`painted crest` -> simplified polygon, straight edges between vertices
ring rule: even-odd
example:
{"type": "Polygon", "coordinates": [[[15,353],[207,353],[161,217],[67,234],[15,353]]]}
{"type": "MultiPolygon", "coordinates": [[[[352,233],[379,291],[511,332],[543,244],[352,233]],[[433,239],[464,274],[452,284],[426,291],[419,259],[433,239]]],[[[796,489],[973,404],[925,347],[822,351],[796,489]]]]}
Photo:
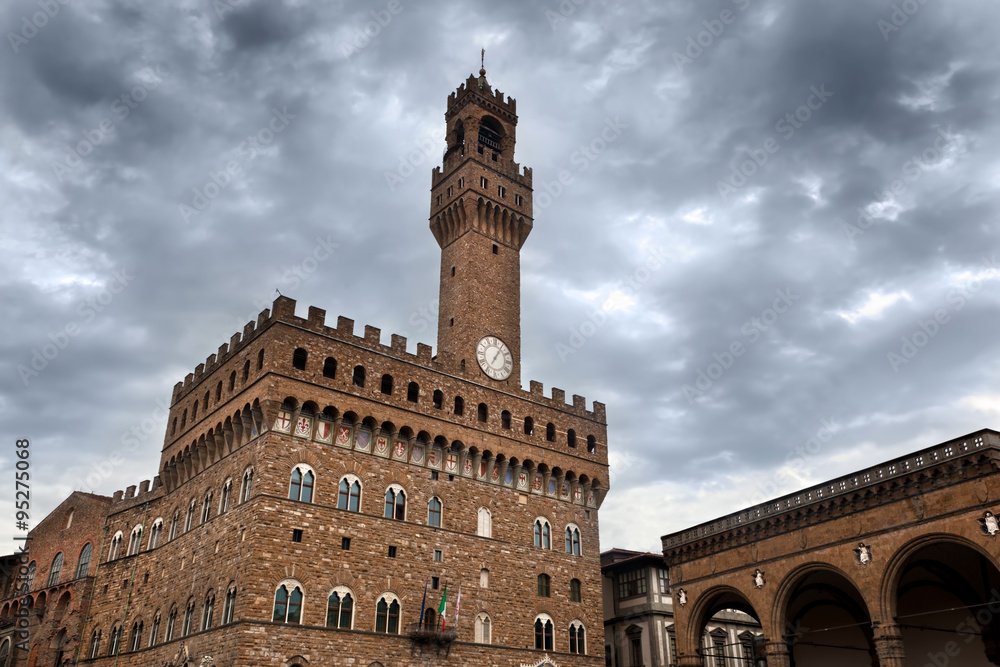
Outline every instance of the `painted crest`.
{"type": "Polygon", "coordinates": [[[536,474],[533,479],[532,488],[533,492],[537,493],[541,493],[542,487],[542,479],[540,475],[536,474]]]}
{"type": "Polygon", "coordinates": [[[424,446],[420,444],[415,444],[411,451],[410,462],[414,464],[422,465],[424,457],[424,446]]]}
{"type": "Polygon", "coordinates": [[[388,456],[388,440],[385,436],[380,436],[376,439],[374,449],[374,453],[379,456],[386,457],[388,456]]]}
{"type": "Polygon", "coordinates": [[[274,425],[273,430],[289,434],[291,422],[291,416],[289,412],[285,411],[280,411],[274,425]]]}
{"type": "Polygon", "coordinates": [[[487,462],[481,461],[479,465],[478,475],[477,476],[480,480],[486,477],[487,462]]]}
{"type": "Polygon", "coordinates": [[[518,489],[527,489],[528,484],[527,481],[527,473],[523,472],[518,473],[517,486],[518,489]]]}
{"type": "Polygon", "coordinates": [[[500,474],[498,466],[494,466],[490,476],[492,482],[497,483],[500,478],[500,474]]]}
{"type": "Polygon", "coordinates": [[[317,440],[329,444],[332,440],[332,433],[333,429],[331,423],[321,420],[320,420],[317,425],[315,436],[317,440]]]}
{"type": "Polygon", "coordinates": [[[406,442],[402,440],[397,440],[394,446],[393,453],[393,458],[402,460],[406,460],[406,442]]]}
{"type": "Polygon", "coordinates": [[[311,434],[311,418],[304,416],[300,416],[296,422],[294,434],[296,437],[309,438],[311,434]]]}
{"type": "Polygon", "coordinates": [[[371,434],[369,431],[361,430],[356,435],[356,441],[355,448],[360,451],[365,452],[370,451],[371,439],[371,434]]]}
{"type": "Polygon", "coordinates": [[[457,468],[458,463],[458,459],[457,455],[453,453],[449,453],[445,460],[445,468],[449,473],[453,473],[457,468]]]}
{"type": "Polygon", "coordinates": [[[463,474],[467,476],[472,476],[472,462],[470,458],[466,458],[463,468],[463,474]]]}

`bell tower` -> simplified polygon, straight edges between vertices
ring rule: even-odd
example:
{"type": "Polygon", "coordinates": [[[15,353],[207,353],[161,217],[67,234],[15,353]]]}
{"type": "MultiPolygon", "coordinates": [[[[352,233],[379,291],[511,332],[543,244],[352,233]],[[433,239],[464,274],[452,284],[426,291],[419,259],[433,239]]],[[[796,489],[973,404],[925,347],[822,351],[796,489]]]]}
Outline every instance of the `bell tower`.
{"type": "Polygon", "coordinates": [[[491,88],[483,67],[478,78],[471,75],[449,98],[445,116],[447,146],[442,165],[432,172],[430,228],[442,250],[441,259],[438,346],[438,360],[455,371],[479,378],[484,383],[520,387],[520,280],[519,253],[532,228],[532,171],[515,163],[516,101],[491,88]]]}

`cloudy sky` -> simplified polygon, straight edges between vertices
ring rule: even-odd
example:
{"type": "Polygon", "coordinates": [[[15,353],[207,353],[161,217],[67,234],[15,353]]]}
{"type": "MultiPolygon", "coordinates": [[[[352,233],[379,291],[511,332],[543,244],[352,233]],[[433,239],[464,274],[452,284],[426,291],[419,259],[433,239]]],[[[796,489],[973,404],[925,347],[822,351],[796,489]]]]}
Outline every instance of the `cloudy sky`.
{"type": "MultiPolygon", "coordinates": [[[[439,250],[428,229],[430,169],[441,160],[446,97],[476,69],[484,46],[489,81],[519,102],[517,161],[534,169],[535,225],[522,254],[523,382],[533,379],[607,403],[613,486],[602,511],[602,548],[658,549],[660,536],[773,496],[986,427],[1000,427],[997,199],[1000,145],[996,4],[984,1],[800,0],[440,2],[94,1],[3,2],[0,66],[0,304],[0,467],[10,471],[15,438],[31,440],[33,523],[75,488],[111,493],[155,474],[172,386],[281,293],[357,322],[434,345],[437,322],[426,320],[437,296],[439,250]],[[324,262],[311,260],[320,247],[332,250],[324,262]]],[[[0,515],[13,516],[10,478],[0,492],[0,515]]],[[[10,545],[14,521],[3,520],[0,541],[10,545]]]]}

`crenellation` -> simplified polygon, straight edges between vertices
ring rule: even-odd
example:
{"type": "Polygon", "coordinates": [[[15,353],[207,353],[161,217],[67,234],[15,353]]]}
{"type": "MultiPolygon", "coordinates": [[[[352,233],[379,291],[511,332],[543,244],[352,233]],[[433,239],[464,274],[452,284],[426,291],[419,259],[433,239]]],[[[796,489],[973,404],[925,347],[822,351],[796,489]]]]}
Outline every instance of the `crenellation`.
{"type": "Polygon", "coordinates": [[[208,356],[205,363],[207,369],[212,370],[216,364],[216,354],[214,353],[208,356]]]}
{"type": "Polygon", "coordinates": [[[557,407],[566,407],[565,396],[565,391],[561,389],[555,388],[553,387],[551,390],[551,400],[555,403],[557,407]]]}
{"type": "Polygon", "coordinates": [[[432,353],[432,346],[422,343],[417,343],[417,350],[416,357],[418,361],[424,363],[425,365],[429,365],[433,362],[432,353]]]}
{"type": "Polygon", "coordinates": [[[391,350],[396,353],[401,354],[406,354],[407,338],[397,334],[391,334],[391,350]]]}
{"type": "Polygon", "coordinates": [[[121,501],[124,493],[122,490],[119,490],[114,493],[112,497],[112,501],[113,503],[117,503],[121,501]]]}
{"type": "Polygon", "coordinates": [[[263,326],[270,318],[271,310],[266,308],[259,313],[257,321],[257,327],[259,331],[263,326]]]}
{"type": "Polygon", "coordinates": [[[573,405],[574,409],[579,413],[586,413],[586,401],[585,397],[578,395],[572,395],[573,405]]]}
{"type": "Polygon", "coordinates": [[[134,484],[126,487],[123,499],[130,499],[135,496],[135,492],[137,487],[134,484]]]}
{"type": "Polygon", "coordinates": [[[224,343],[218,348],[217,356],[219,363],[222,363],[226,358],[229,352],[229,343],[224,343]]]}
{"type": "Polygon", "coordinates": [[[355,323],[353,319],[342,316],[338,316],[336,330],[341,336],[346,338],[354,336],[354,327],[355,323]]]}
{"type": "Polygon", "coordinates": [[[150,480],[145,480],[140,483],[138,489],[138,495],[142,495],[149,491],[150,485],[150,480]]]}
{"type": "Polygon", "coordinates": [[[296,300],[281,295],[274,300],[273,305],[273,313],[275,319],[288,321],[295,317],[296,300]]]}
{"type": "Polygon", "coordinates": [[[189,373],[185,376],[184,383],[184,387],[186,388],[190,387],[193,383],[194,378],[194,374],[193,373],[189,373]]]}
{"type": "Polygon", "coordinates": [[[229,344],[229,349],[234,352],[239,347],[242,337],[241,332],[237,332],[232,335],[229,344]]]}
{"type": "Polygon", "coordinates": [[[543,383],[535,380],[529,380],[529,392],[532,396],[541,398],[544,397],[544,387],[543,383]]]}
{"type": "Polygon", "coordinates": [[[316,327],[321,327],[325,326],[326,312],[325,310],[311,305],[308,308],[308,323],[316,327]]]}
{"type": "Polygon", "coordinates": [[[242,334],[242,339],[246,342],[251,338],[255,330],[256,326],[255,321],[251,320],[244,327],[242,334]]]}
{"type": "Polygon", "coordinates": [[[364,325],[364,341],[373,346],[378,346],[380,342],[381,329],[370,325],[364,325]]]}
{"type": "Polygon", "coordinates": [[[595,420],[602,424],[606,424],[606,406],[602,403],[594,400],[593,405],[593,414],[595,420]]]}

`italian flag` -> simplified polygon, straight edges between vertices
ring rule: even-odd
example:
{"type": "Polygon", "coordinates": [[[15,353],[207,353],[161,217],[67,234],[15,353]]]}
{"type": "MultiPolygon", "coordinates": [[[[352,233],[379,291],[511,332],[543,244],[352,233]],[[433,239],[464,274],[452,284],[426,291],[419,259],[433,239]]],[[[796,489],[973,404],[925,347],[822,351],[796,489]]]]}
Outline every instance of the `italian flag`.
{"type": "Polygon", "coordinates": [[[447,592],[447,584],[445,586],[439,606],[438,610],[438,614],[441,619],[442,625],[442,632],[445,628],[446,621],[445,614],[446,610],[447,592]]]}

